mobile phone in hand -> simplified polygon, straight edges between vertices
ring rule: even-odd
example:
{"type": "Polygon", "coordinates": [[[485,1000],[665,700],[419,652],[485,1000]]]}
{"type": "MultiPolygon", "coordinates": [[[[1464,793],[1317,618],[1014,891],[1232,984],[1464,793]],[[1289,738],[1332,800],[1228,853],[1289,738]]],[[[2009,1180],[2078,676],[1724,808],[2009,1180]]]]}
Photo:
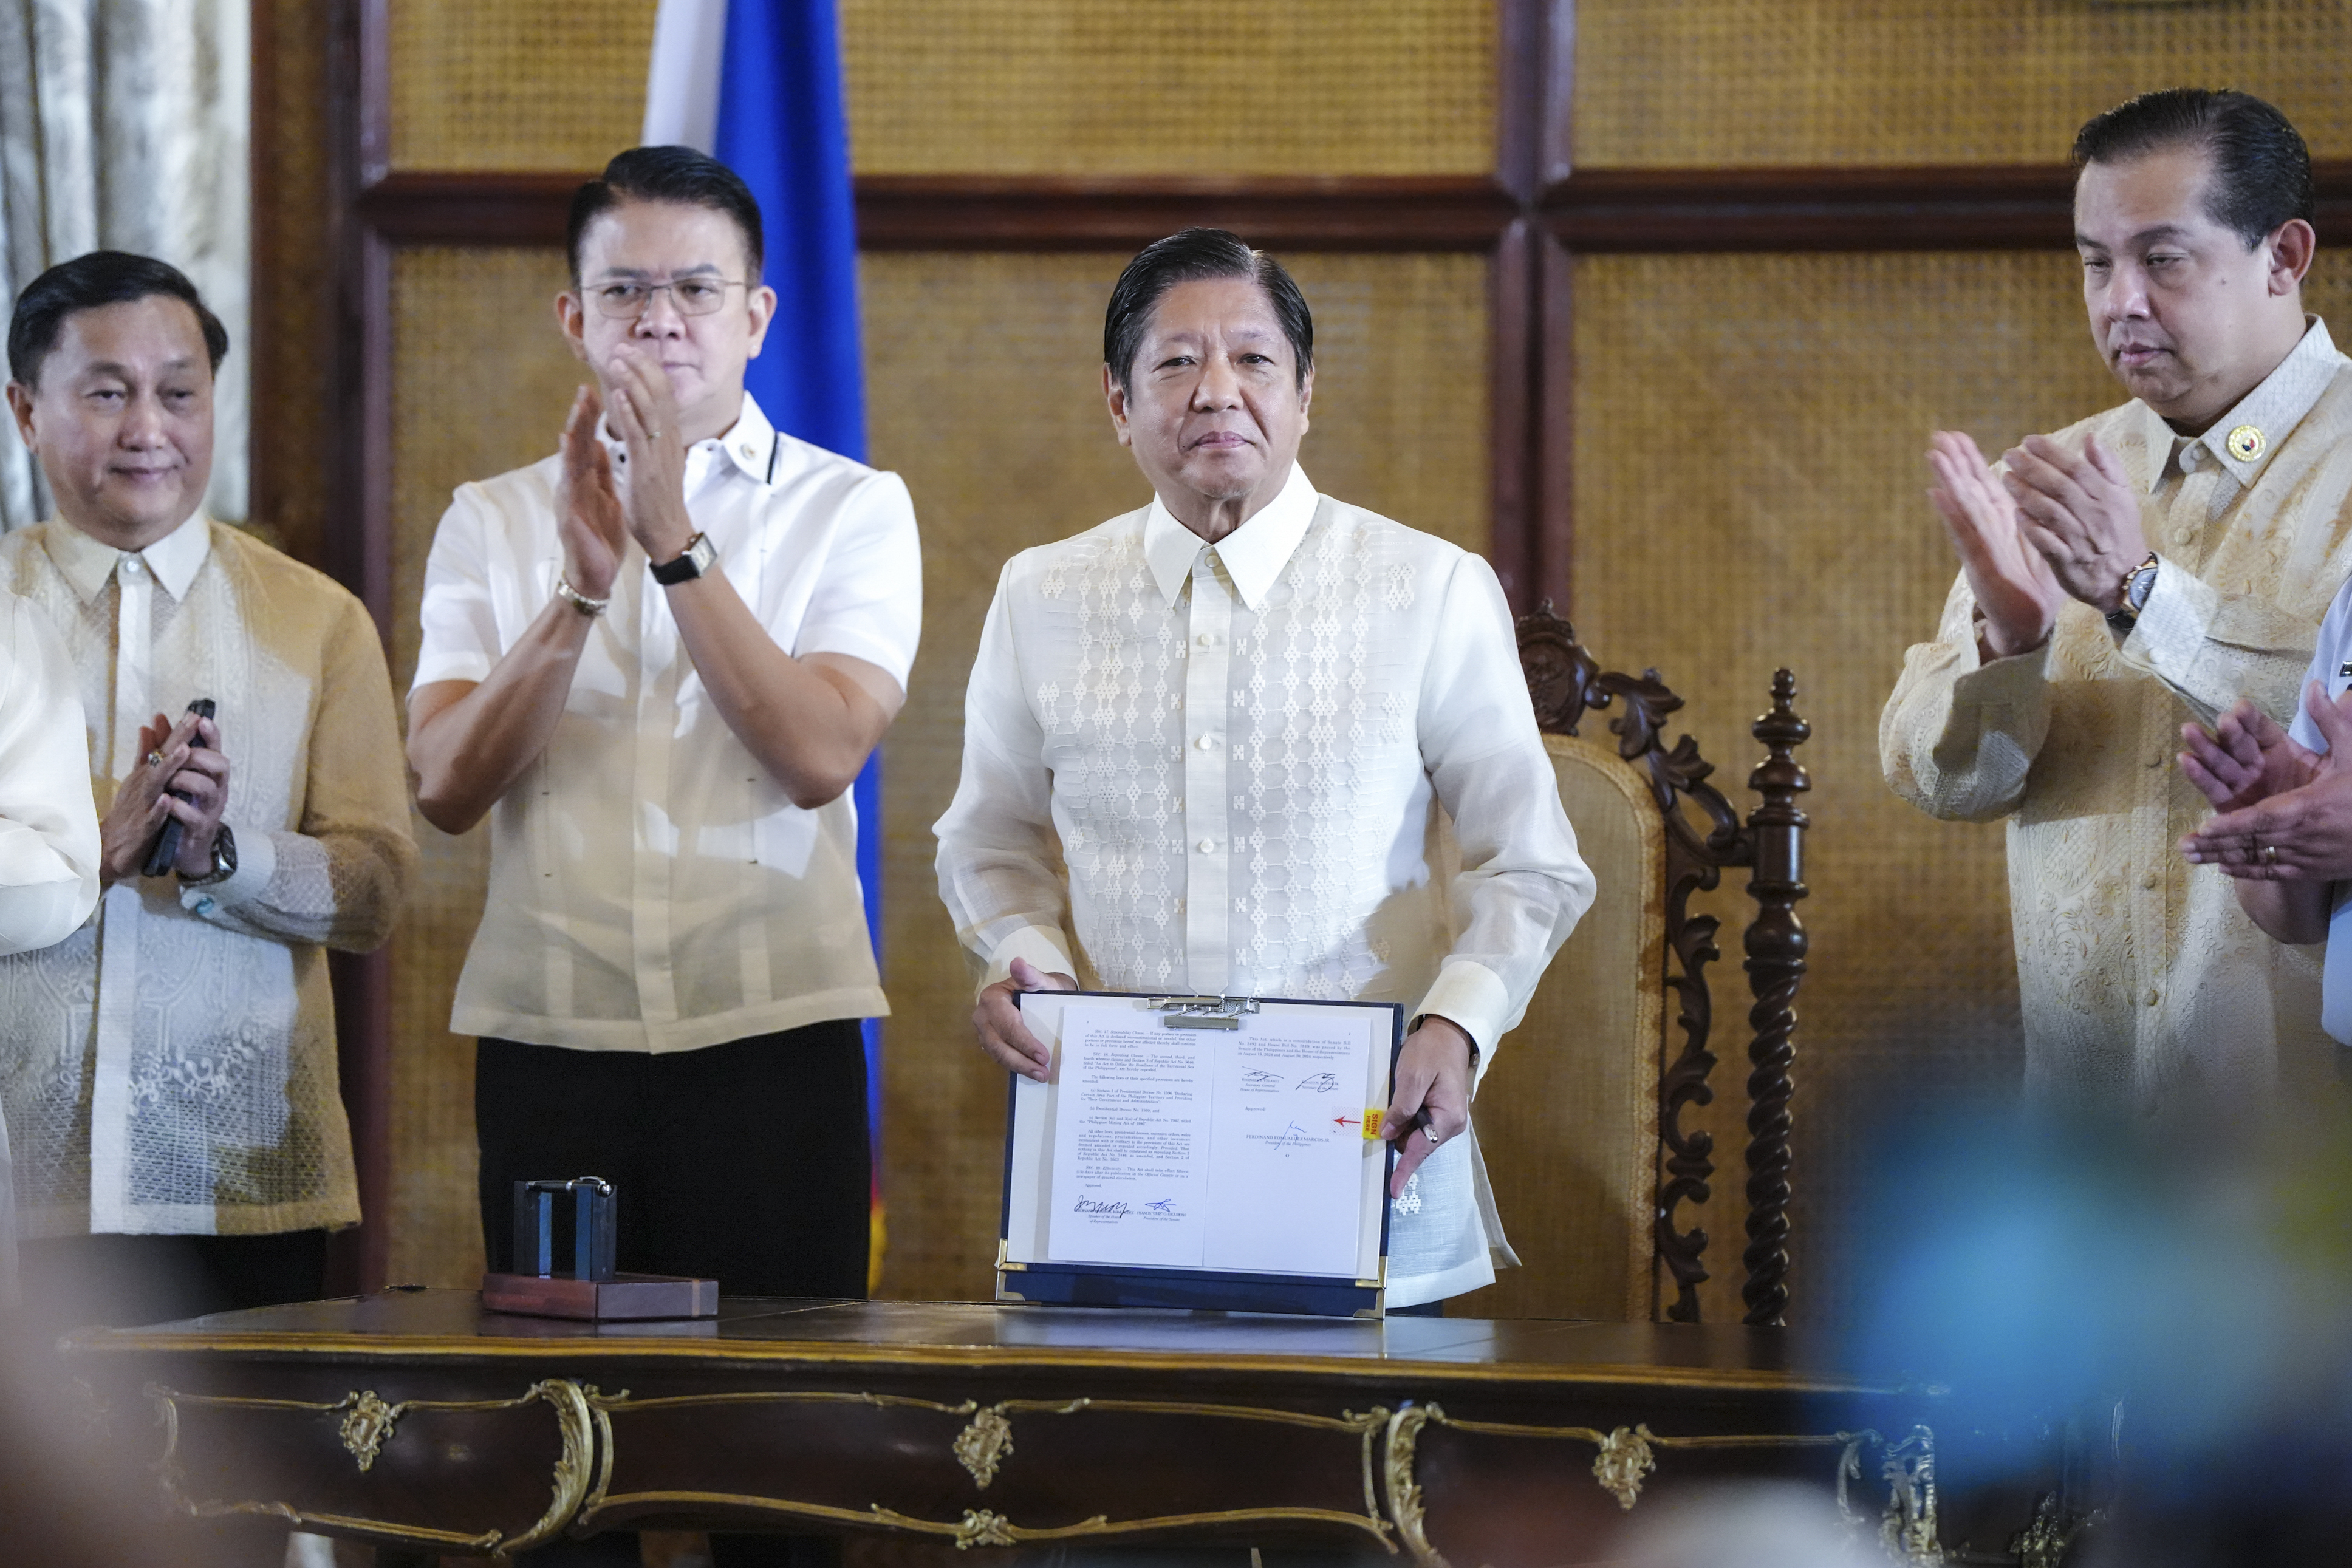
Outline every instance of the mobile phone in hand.
{"type": "MultiPolygon", "coordinates": [[[[175,817],[167,817],[152,846],[142,870],[142,875],[152,877],[163,875],[169,872],[178,858],[184,836],[184,824],[175,817]]],[[[186,711],[207,720],[215,716],[215,704],[213,698],[200,697],[191,702],[186,711]]],[[[175,799],[187,802],[191,798],[183,791],[168,791],[175,799]]]]}

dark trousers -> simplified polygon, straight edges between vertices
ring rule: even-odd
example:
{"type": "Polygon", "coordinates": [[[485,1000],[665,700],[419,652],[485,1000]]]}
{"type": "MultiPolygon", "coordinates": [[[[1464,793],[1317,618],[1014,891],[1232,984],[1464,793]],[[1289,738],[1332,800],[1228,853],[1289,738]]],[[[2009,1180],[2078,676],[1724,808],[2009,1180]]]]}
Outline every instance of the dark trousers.
{"type": "Polygon", "coordinates": [[[476,1103],[484,1239],[491,1269],[511,1269],[513,1182],[598,1176],[616,1185],[615,1265],[623,1271],[716,1278],[726,1296],[866,1296],[871,1178],[862,1032],[856,1020],[837,1020],[684,1052],[591,1051],[482,1039],[478,1049],[476,1103]]]}
{"type": "MultiPolygon", "coordinates": [[[[715,1278],[727,1296],[866,1296],[868,1270],[871,1176],[863,1034],[856,1020],[837,1020],[684,1052],[588,1051],[483,1039],[478,1047],[476,1098],[484,1239],[492,1269],[512,1267],[512,1183],[597,1175],[616,1185],[615,1264],[620,1270],[715,1278]]],[[[762,1563],[810,1568],[839,1562],[837,1544],[824,1539],[719,1535],[711,1542],[720,1568],[762,1563]]],[[[638,1548],[634,1534],[560,1542],[526,1556],[532,1568],[635,1563],[638,1548]]]]}

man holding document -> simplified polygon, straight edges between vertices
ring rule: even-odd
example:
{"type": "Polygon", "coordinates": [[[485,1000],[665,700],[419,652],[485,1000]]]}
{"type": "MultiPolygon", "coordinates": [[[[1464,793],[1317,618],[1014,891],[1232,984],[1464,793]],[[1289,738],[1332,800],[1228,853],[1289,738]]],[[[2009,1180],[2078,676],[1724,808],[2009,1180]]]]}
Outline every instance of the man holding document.
{"type": "MultiPolygon", "coordinates": [[[[1432,1303],[1492,1281],[1495,1262],[1513,1263],[1468,1124],[1473,1088],[1593,893],[1535,724],[1499,583],[1478,556],[1316,492],[1296,463],[1313,393],[1312,316],[1282,266],[1223,231],[1192,229],[1149,246],[1121,274],[1106,314],[1104,389],[1115,431],[1155,490],[1150,506],[1008,562],[989,613],[969,687],[960,790],[937,828],[941,895],[984,973],[974,1017],[981,1047],[1012,1071],[1044,1081],[1053,1056],[1021,1017],[1018,992],[1075,988],[1403,1004],[1409,1029],[1380,1131],[1398,1144],[1386,1298],[1391,1309],[1432,1303]],[[1460,845],[1458,873],[1441,871],[1440,809],[1460,845]]],[[[1234,1057],[1213,1071],[1260,1082],[1287,1125],[1328,1098],[1343,1122],[1374,1103],[1326,1064],[1234,1057]]],[[[1282,1153],[1278,1128],[1252,1143],[1259,1156],[1282,1153]]]]}

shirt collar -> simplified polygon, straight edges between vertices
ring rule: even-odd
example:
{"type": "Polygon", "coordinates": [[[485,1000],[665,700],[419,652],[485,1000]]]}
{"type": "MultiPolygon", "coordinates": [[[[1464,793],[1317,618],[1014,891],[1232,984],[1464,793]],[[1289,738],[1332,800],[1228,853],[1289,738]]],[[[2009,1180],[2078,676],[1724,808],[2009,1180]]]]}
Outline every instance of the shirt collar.
{"type": "Polygon", "coordinates": [[[210,552],[210,527],[201,509],[164,537],[136,552],[124,551],[92,538],[59,517],[52,520],[45,535],[47,552],[83,601],[89,602],[100,593],[124,557],[135,553],[175,601],[183,599],[210,552]]]}
{"type": "Polygon", "coordinates": [[[2218,461],[2242,486],[2250,486],[2264,465],[2314,406],[2347,360],[2336,350],[2324,321],[2314,315],[2295,347],[2262,382],[2198,437],[2180,437],[2150,411],[2159,434],[2150,449],[2168,454],[2168,460],[2152,465],[2147,483],[2151,494],[2179,464],[2180,457],[2189,447],[2203,447],[2201,461],[2218,461]],[[2259,434],[2260,450],[2249,458],[2230,450],[2232,434],[2248,428],[2259,434]]]}
{"type": "Polygon", "coordinates": [[[1165,602],[1172,607],[1202,549],[1214,549],[1244,603],[1253,611],[1259,610],[1312,522],[1320,497],[1302,469],[1295,462],[1286,485],[1276,497],[1232,533],[1211,547],[1173,517],[1157,495],[1146,514],[1144,545],[1147,560],[1165,602]]]}
{"type": "MultiPolygon", "coordinates": [[[[715,450],[747,476],[761,484],[772,483],[781,446],[781,437],[753,396],[746,390],[737,420],[723,435],[694,444],[688,455],[715,450]]],[[[625,444],[612,434],[607,424],[600,418],[596,435],[618,465],[625,457],[625,444]]]]}

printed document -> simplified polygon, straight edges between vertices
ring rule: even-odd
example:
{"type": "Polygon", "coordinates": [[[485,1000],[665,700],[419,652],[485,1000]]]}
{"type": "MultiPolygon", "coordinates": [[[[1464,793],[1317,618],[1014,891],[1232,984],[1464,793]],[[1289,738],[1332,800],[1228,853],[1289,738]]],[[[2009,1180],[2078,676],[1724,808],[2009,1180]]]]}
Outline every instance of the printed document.
{"type": "Polygon", "coordinates": [[[1170,1028],[1163,1015],[1125,1004],[1073,1001],[1061,1011],[1052,1124],[1046,1254],[1054,1261],[1358,1277],[1367,1221],[1377,1230],[1385,1148],[1363,1125],[1386,1099],[1390,1012],[1375,1009],[1287,1008],[1242,1015],[1236,1030],[1170,1028]]]}

